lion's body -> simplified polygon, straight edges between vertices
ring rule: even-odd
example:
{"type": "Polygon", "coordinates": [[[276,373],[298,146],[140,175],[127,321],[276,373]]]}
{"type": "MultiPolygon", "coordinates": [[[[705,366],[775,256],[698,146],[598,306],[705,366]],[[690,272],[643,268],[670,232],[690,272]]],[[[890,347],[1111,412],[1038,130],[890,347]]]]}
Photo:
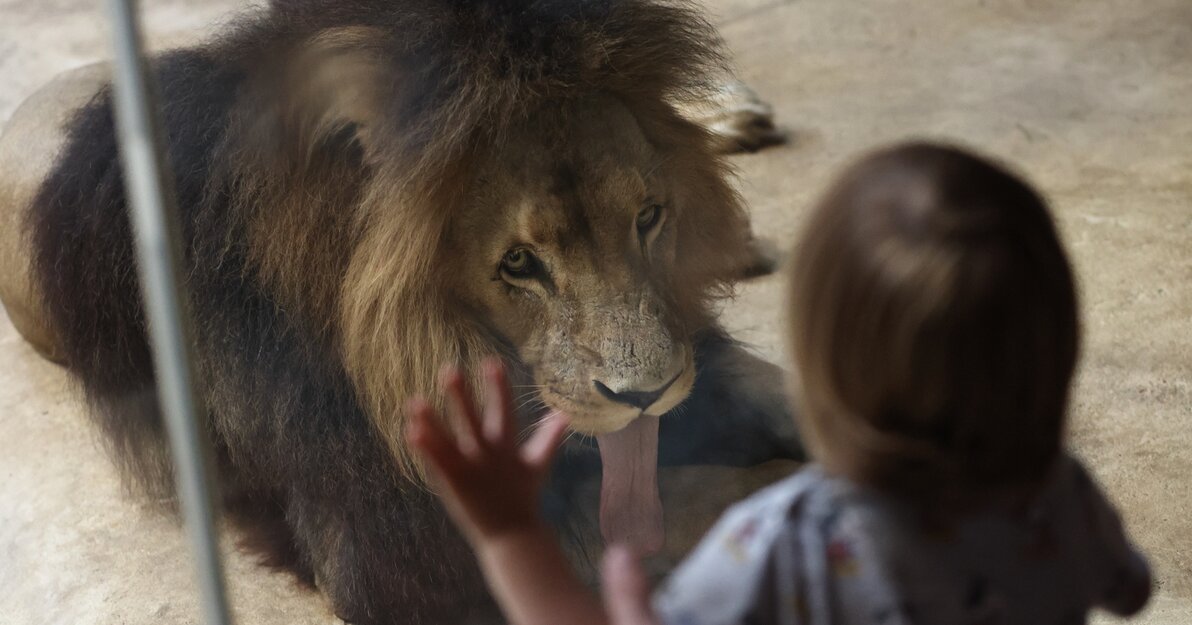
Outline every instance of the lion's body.
{"type": "MultiPolygon", "coordinates": [[[[483,620],[491,609],[469,552],[423,484],[401,438],[402,401],[412,393],[431,393],[438,365],[500,353],[539,389],[535,409],[567,409],[586,432],[605,433],[685,401],[685,417],[663,419],[660,461],[742,464],[799,452],[774,368],[743,353],[716,328],[708,303],[750,258],[748,226],[706,132],[682,119],[671,104],[697,89],[715,37],[687,10],[643,0],[566,0],[538,3],[371,0],[343,3],[292,0],[252,18],[212,45],[165,54],[155,64],[184,235],[201,389],[214,435],[224,501],[274,558],[324,590],[340,615],[354,622],[444,623],[483,620]],[[532,248],[547,272],[533,279],[505,274],[509,249],[532,248]],[[668,212],[643,231],[641,203],[668,212]]],[[[0,141],[0,296],[17,328],[44,355],[65,365],[79,379],[116,462],[134,482],[154,496],[169,496],[171,483],[140,302],[105,69],[95,65],[58,79],[20,108],[0,141]]]]}
{"type": "Polygon", "coordinates": [[[60,360],[54,335],[41,308],[41,299],[31,278],[30,256],[22,222],[24,213],[51,169],[68,136],[68,125],[76,111],[98,92],[108,79],[107,64],[94,64],[62,74],[24,101],[0,133],[0,269],[0,297],[14,325],[24,338],[44,356],[52,360],[60,360]]]}
{"type": "MultiPolygon", "coordinates": [[[[415,622],[457,621],[460,597],[482,597],[480,582],[469,570],[467,552],[430,495],[415,480],[402,476],[357,399],[331,345],[307,343],[265,296],[239,280],[243,265],[224,273],[211,272],[189,282],[198,329],[205,396],[217,425],[222,492],[232,514],[254,525],[248,529],[267,544],[269,558],[330,591],[338,612],[352,621],[366,622],[408,613],[415,622]],[[256,522],[288,518],[297,528],[274,522],[265,529],[256,522]],[[404,525],[420,527],[419,536],[392,529],[404,525]],[[355,589],[356,597],[335,596],[335,588],[355,589]],[[329,518],[315,518],[314,510],[322,510],[329,518]],[[278,395],[278,384],[291,390],[278,395]],[[336,525],[347,531],[327,531],[336,525]]],[[[115,461],[152,499],[169,495],[171,486],[136,287],[130,234],[115,155],[109,99],[101,93],[75,121],[71,131],[75,144],[60,155],[59,166],[49,172],[54,192],[87,194],[86,199],[59,203],[61,223],[52,242],[34,240],[35,253],[56,254],[58,282],[30,281],[41,297],[25,301],[56,309],[34,326],[46,337],[45,348],[63,360],[82,382],[115,461]]],[[[169,79],[217,81],[222,77],[190,52],[170,54],[162,71],[163,100],[179,100],[169,79]]],[[[176,184],[182,210],[198,210],[208,162],[191,177],[179,172],[176,184]]],[[[189,100],[198,111],[173,106],[169,127],[187,126],[185,121],[226,114],[219,102],[189,100]]],[[[191,143],[202,136],[173,137],[170,150],[173,161],[211,158],[212,148],[191,143]]],[[[190,258],[193,265],[212,266],[236,261],[212,258],[224,251],[207,247],[190,258]]],[[[214,99],[230,92],[225,88],[210,91],[214,99]]],[[[208,128],[220,122],[210,119],[196,127],[208,128]]],[[[201,219],[191,211],[186,222],[194,224],[201,219]]],[[[222,232],[205,242],[223,241],[222,232]]],[[[101,86],[92,80],[77,87],[101,86]]]]}

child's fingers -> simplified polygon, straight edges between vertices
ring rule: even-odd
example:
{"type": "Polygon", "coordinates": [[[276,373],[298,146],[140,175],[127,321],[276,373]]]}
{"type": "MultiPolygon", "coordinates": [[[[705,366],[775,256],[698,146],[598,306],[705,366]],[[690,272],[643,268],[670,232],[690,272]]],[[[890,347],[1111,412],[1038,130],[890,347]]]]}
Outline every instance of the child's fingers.
{"type": "Polygon", "coordinates": [[[438,424],[433,409],[424,401],[419,398],[409,401],[408,408],[410,419],[406,432],[407,438],[430,462],[431,468],[450,480],[467,461],[438,424]]]}
{"type": "Polygon", "coordinates": [[[484,370],[487,385],[486,394],[486,402],[484,418],[484,433],[490,444],[501,447],[507,446],[511,440],[511,434],[513,429],[514,415],[511,393],[503,363],[498,358],[492,358],[485,361],[484,370]]]}
{"type": "Polygon", "coordinates": [[[451,414],[456,423],[463,422],[463,427],[458,429],[457,443],[459,448],[465,456],[474,457],[484,445],[479,418],[476,412],[473,398],[464,375],[457,367],[449,366],[444,368],[440,375],[441,384],[445,389],[451,414]]]}
{"type": "Polygon", "coordinates": [[[553,412],[541,421],[535,432],[522,449],[522,460],[535,469],[543,469],[549,465],[561,444],[565,432],[569,424],[567,417],[561,413],[553,412]]]}
{"type": "Polygon", "coordinates": [[[605,606],[611,625],[655,625],[658,621],[651,607],[649,582],[641,568],[639,559],[628,548],[618,545],[612,545],[606,550],[602,565],[602,582],[605,606]]]}

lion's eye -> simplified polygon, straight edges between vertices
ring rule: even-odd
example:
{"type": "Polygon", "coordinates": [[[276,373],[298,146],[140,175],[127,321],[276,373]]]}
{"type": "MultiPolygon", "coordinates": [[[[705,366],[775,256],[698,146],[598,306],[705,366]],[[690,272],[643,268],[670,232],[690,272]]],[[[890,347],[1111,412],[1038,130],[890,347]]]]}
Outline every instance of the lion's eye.
{"type": "Polygon", "coordinates": [[[538,261],[534,254],[525,248],[515,248],[506,252],[501,262],[501,267],[502,271],[511,276],[519,278],[526,278],[534,276],[538,271],[539,265],[538,261]]]}
{"type": "Polygon", "coordinates": [[[662,215],[662,206],[659,204],[653,204],[639,211],[636,217],[636,225],[640,233],[646,233],[655,226],[659,221],[662,215]]]}

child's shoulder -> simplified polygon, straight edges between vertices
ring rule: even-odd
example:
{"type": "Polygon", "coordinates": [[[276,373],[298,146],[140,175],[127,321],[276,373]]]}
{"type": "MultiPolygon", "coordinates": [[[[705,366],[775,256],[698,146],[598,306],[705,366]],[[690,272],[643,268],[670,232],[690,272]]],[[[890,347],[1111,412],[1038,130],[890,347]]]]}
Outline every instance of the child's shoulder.
{"type": "Polygon", "coordinates": [[[829,474],[818,464],[809,464],[792,474],[759,490],[747,498],[731,506],[722,517],[721,527],[748,525],[762,535],[776,533],[781,526],[788,525],[793,521],[831,514],[848,505],[848,501],[862,494],[863,490],[847,479],[829,474]]]}
{"type": "Polygon", "coordinates": [[[760,489],[748,497],[734,504],[728,509],[728,513],[740,515],[773,514],[787,511],[812,497],[817,497],[838,480],[827,475],[818,464],[808,464],[786,477],[760,489]]]}
{"type": "MultiPolygon", "coordinates": [[[[726,623],[749,622],[747,615],[767,614],[762,622],[773,622],[772,615],[785,614],[799,605],[828,614],[827,575],[831,566],[848,566],[850,545],[837,540],[843,521],[862,519],[869,500],[868,492],[845,479],[831,475],[813,463],[730,507],[699,545],[661,587],[655,599],[655,608],[667,623],[726,623]]],[[[850,531],[865,531],[864,524],[845,523],[850,531]]]]}
{"type": "Polygon", "coordinates": [[[1062,512],[1079,517],[1088,518],[1089,507],[1111,507],[1100,485],[1079,459],[1072,455],[1065,453],[1060,458],[1036,495],[1035,506],[1039,509],[1057,513],[1062,512]]]}
{"type": "Polygon", "coordinates": [[[761,591],[777,583],[773,576],[778,568],[794,574],[803,568],[794,561],[803,550],[798,544],[807,520],[806,510],[831,490],[834,481],[815,465],[808,465],[797,472],[766,487],[730,507],[700,543],[659,589],[653,605],[664,622],[719,623],[740,622],[743,615],[754,613],[761,591]],[[776,558],[788,564],[774,568],[776,558]]]}

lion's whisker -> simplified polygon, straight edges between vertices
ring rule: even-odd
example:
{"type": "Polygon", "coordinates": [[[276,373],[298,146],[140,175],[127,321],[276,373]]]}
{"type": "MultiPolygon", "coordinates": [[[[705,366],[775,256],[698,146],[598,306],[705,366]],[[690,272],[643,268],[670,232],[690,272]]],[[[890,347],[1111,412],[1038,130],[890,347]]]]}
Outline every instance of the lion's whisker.
{"type": "Polygon", "coordinates": [[[517,412],[522,412],[523,410],[530,409],[535,410],[545,405],[545,401],[535,394],[521,401],[516,405],[515,410],[517,412]]]}
{"type": "MultiPolygon", "coordinates": [[[[543,416],[537,419],[527,427],[520,432],[517,438],[519,444],[523,443],[531,437],[536,431],[542,427],[554,416],[559,412],[552,410],[543,416]]],[[[567,434],[568,438],[576,432],[572,431],[567,434]]],[[[546,407],[545,401],[538,407],[546,407]]],[[[565,437],[564,441],[568,440],[565,437]]]]}
{"type": "Polygon", "coordinates": [[[514,397],[514,403],[520,402],[529,398],[533,397],[538,396],[539,392],[538,390],[531,390],[520,394],[514,397]]]}

